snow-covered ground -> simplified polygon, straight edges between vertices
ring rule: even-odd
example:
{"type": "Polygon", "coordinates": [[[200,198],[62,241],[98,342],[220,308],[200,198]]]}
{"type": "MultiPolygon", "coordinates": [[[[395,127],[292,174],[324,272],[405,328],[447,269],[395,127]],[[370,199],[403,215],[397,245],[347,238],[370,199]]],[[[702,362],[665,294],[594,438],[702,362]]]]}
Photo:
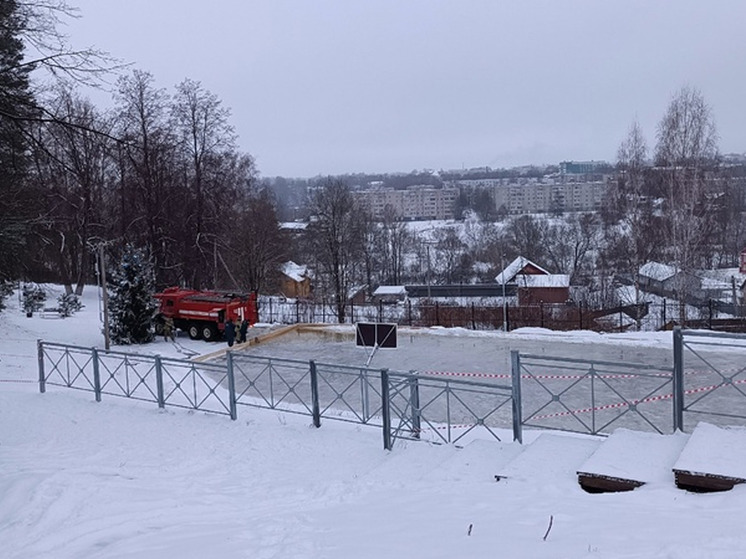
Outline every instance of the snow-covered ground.
{"type": "MultiPolygon", "coordinates": [[[[225,417],[172,409],[160,410],[151,404],[108,397],[97,404],[90,393],[52,387],[44,394],[38,394],[36,339],[103,348],[95,291],[87,287],[83,310],[70,318],[24,317],[14,297],[0,317],[0,555],[4,558],[240,557],[263,558],[498,557],[525,558],[742,558],[746,544],[741,518],[746,504],[746,486],[716,494],[692,494],[675,489],[669,463],[647,463],[650,483],[629,493],[590,495],[579,489],[576,472],[592,458],[600,439],[552,433],[527,433],[525,445],[476,440],[462,448],[399,441],[393,451],[383,451],[379,429],[330,421],[314,430],[308,417],[246,408],[235,423],[225,417]]],[[[473,337],[461,331],[436,330],[440,351],[462,370],[482,369],[474,343],[479,338],[541,351],[562,347],[577,354],[609,350],[640,356],[670,351],[670,333],[605,336],[532,330],[473,337]]],[[[703,465],[728,458],[729,474],[739,475],[744,452],[713,436],[708,455],[688,456],[687,461],[703,465]]],[[[183,350],[209,353],[219,346],[178,337],[178,346],[159,340],[144,347],[120,348],[183,358],[183,350]]],[[[631,455],[651,444],[651,435],[624,434],[616,451],[631,455]]],[[[430,354],[435,346],[411,339],[409,352],[430,354]]]]}

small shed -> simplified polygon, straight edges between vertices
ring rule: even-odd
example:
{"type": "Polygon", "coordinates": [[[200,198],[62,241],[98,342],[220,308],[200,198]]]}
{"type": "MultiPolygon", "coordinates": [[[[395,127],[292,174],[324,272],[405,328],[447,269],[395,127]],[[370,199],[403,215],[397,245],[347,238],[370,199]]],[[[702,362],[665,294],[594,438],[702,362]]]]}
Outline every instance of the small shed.
{"type": "Polygon", "coordinates": [[[404,301],[407,297],[407,291],[404,285],[381,285],[373,291],[372,298],[374,302],[393,303],[404,301]]]}
{"type": "Polygon", "coordinates": [[[349,288],[347,294],[347,302],[351,303],[354,305],[360,305],[366,303],[366,293],[368,286],[366,285],[354,285],[349,288]]]}
{"type": "Polygon", "coordinates": [[[566,303],[570,298],[570,276],[563,274],[544,274],[540,275],[534,274],[522,274],[515,277],[517,288],[519,305],[535,304],[542,303],[566,303]]]}
{"type": "Polygon", "coordinates": [[[292,261],[285,262],[281,268],[280,287],[280,291],[285,297],[292,298],[307,298],[311,296],[311,275],[307,267],[299,265],[292,261]]]}
{"type": "Polygon", "coordinates": [[[663,295],[672,294],[680,290],[689,295],[698,296],[702,296],[702,283],[700,278],[682,271],[672,266],[657,262],[651,261],[640,267],[639,272],[639,282],[642,289],[663,295]]]}

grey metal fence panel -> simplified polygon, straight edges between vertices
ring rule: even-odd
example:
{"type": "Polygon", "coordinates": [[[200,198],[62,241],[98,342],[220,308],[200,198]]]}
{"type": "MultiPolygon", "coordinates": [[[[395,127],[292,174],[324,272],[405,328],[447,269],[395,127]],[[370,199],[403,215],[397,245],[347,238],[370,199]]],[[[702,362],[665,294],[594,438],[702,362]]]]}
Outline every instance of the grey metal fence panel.
{"type": "Polygon", "coordinates": [[[640,364],[589,360],[520,354],[521,394],[523,412],[522,425],[536,428],[562,430],[593,434],[606,434],[619,427],[668,433],[673,430],[672,404],[673,380],[672,370],[640,364]]]}
{"type": "Polygon", "coordinates": [[[706,421],[718,425],[746,425],[746,343],[746,334],[736,334],[681,330],[681,356],[683,372],[682,395],[682,402],[683,427],[691,429],[700,421],[706,421]]]}
{"type": "Polygon", "coordinates": [[[199,363],[167,358],[161,358],[161,362],[164,390],[164,403],[171,406],[204,411],[231,416],[231,405],[228,388],[228,371],[225,364],[199,363]]]}
{"type": "Polygon", "coordinates": [[[378,426],[382,426],[382,397],[380,375],[380,370],[363,367],[355,367],[317,362],[316,367],[318,378],[318,397],[321,416],[330,419],[378,426]]]}
{"type": "Polygon", "coordinates": [[[389,373],[392,439],[426,440],[442,443],[458,443],[475,435],[501,440],[496,429],[510,429],[512,422],[512,387],[503,385],[466,380],[437,378],[409,373],[389,373]],[[416,380],[416,398],[412,397],[412,384],[416,380]]]}
{"type": "Polygon", "coordinates": [[[61,386],[94,392],[98,401],[101,395],[120,397],[157,403],[162,407],[166,405],[215,413],[230,415],[230,400],[226,389],[228,373],[225,366],[114,351],[101,351],[96,349],[45,342],[40,342],[40,382],[43,375],[43,385],[61,386]]]}
{"type": "Polygon", "coordinates": [[[39,371],[43,376],[43,385],[48,386],[60,386],[93,392],[95,388],[93,359],[95,355],[91,348],[87,348],[46,342],[41,342],[40,366],[43,366],[43,371],[39,371]]]}
{"type": "Polygon", "coordinates": [[[155,361],[154,357],[112,351],[108,352],[99,352],[99,366],[101,378],[101,392],[105,395],[130,398],[138,400],[158,403],[158,392],[155,361]]]}
{"type": "Polygon", "coordinates": [[[233,368],[236,397],[236,404],[262,408],[275,409],[307,415],[313,415],[309,362],[234,354],[233,359],[233,368]]]}

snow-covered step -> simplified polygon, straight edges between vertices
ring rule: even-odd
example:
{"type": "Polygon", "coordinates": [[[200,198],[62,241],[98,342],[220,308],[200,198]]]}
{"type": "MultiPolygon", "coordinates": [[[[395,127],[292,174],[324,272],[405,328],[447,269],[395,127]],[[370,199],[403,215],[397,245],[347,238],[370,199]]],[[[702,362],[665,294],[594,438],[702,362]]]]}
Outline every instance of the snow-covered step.
{"type": "Polygon", "coordinates": [[[632,490],[645,484],[654,482],[669,483],[673,480],[671,470],[690,436],[680,432],[670,435],[633,431],[625,429],[618,429],[608,437],[578,470],[578,481],[582,488],[589,492],[615,492],[632,490]]]}
{"type": "Polygon", "coordinates": [[[699,423],[691,435],[687,444],[673,467],[676,483],[679,488],[702,492],[731,490],[734,485],[746,482],[746,427],[719,427],[705,423],[699,423]]]}
{"type": "Polygon", "coordinates": [[[563,478],[574,479],[578,467],[588,459],[602,442],[602,438],[579,435],[575,436],[568,434],[542,433],[520,454],[503,468],[498,469],[495,479],[499,481],[503,479],[541,479],[545,481],[559,481],[563,478]]]}
{"type": "Polygon", "coordinates": [[[494,481],[495,472],[503,468],[518,455],[528,448],[516,442],[503,442],[492,440],[473,440],[462,448],[457,450],[453,455],[424,477],[431,480],[444,481],[479,480],[494,481]]]}

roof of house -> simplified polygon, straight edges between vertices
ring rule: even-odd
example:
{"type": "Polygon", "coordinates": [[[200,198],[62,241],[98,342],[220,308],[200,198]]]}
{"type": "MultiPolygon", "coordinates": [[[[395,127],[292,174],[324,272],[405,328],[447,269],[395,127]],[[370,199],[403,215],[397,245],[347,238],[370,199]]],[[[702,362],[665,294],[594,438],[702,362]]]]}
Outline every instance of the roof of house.
{"type": "Polygon", "coordinates": [[[568,288],[570,285],[570,276],[565,274],[550,274],[546,275],[526,274],[522,274],[515,277],[519,288],[523,287],[530,288],[568,288]]]}
{"type": "Polygon", "coordinates": [[[518,256],[495,278],[495,282],[501,285],[504,283],[508,283],[514,280],[517,275],[529,265],[534,267],[539,270],[540,273],[549,275],[549,271],[535,263],[524,257],[518,256]]]}
{"type": "Polygon", "coordinates": [[[308,222],[283,222],[279,224],[280,229],[287,230],[292,230],[301,231],[305,230],[308,226],[308,222]]]}
{"type": "Polygon", "coordinates": [[[407,294],[405,286],[401,285],[381,285],[373,292],[373,296],[383,296],[387,295],[404,296],[407,294]]]}
{"type": "Polygon", "coordinates": [[[639,275],[658,281],[664,281],[676,275],[677,271],[674,267],[664,264],[658,262],[650,261],[641,266],[639,270],[639,275]]]}
{"type": "Polygon", "coordinates": [[[283,264],[281,271],[285,275],[294,281],[301,282],[310,276],[309,272],[307,267],[299,265],[292,261],[288,261],[283,264]]]}

